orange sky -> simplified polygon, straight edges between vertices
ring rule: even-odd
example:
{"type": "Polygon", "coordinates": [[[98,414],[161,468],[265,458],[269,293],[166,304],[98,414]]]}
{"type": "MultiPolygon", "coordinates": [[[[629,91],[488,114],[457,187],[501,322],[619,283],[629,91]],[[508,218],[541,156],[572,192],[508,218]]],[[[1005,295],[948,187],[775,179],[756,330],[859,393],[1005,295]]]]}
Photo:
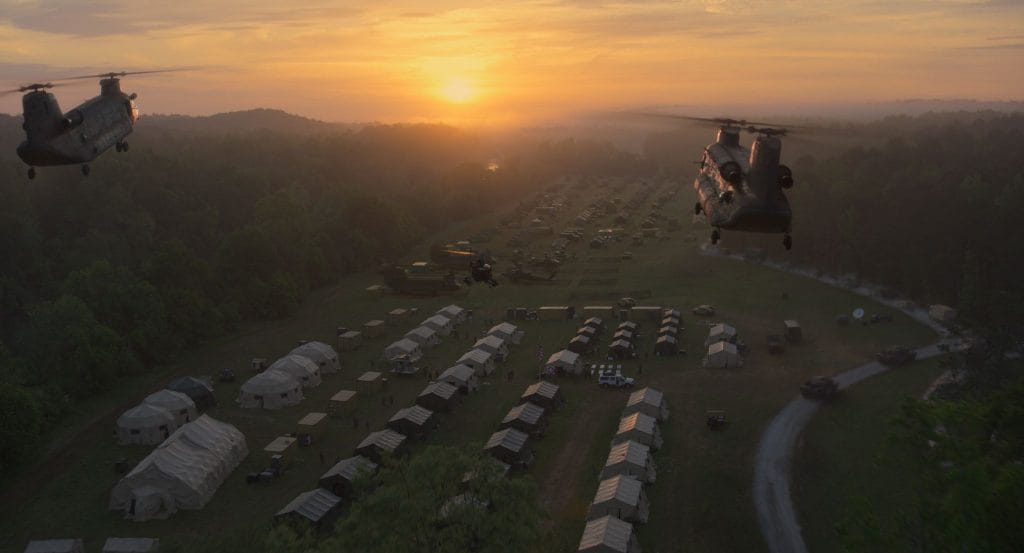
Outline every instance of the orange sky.
{"type": "MultiPolygon", "coordinates": [[[[1024,99],[1024,0],[817,0],[736,0],[603,2],[599,0],[306,2],[298,9],[283,1],[155,0],[0,0],[0,74],[5,88],[47,78],[109,70],[204,66],[201,71],[126,79],[125,90],[138,92],[142,112],[202,114],[256,107],[271,107],[325,120],[430,121],[489,124],[543,120],[568,111],[656,105],[782,104],[877,101],[914,98],[1024,99]]],[[[89,84],[60,89],[58,96],[66,109],[96,92],[89,84]]],[[[0,98],[0,112],[21,112],[17,94],[0,98]]]]}

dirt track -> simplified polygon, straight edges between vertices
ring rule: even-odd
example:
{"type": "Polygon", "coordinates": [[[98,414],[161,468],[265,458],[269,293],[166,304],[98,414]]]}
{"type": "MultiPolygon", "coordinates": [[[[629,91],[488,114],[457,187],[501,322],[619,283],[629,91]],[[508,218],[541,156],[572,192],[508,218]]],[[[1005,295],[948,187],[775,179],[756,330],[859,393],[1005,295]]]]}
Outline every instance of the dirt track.
{"type": "MultiPolygon", "coordinates": [[[[792,401],[775,416],[763,432],[756,457],[753,496],[761,531],[771,553],[807,553],[790,492],[790,480],[793,448],[798,437],[821,405],[820,401],[798,397],[792,401]]],[[[889,370],[888,367],[877,362],[871,362],[845,372],[835,377],[840,389],[844,389],[856,383],[889,370]]],[[[936,344],[917,349],[917,360],[926,359],[940,354],[936,344]]]]}

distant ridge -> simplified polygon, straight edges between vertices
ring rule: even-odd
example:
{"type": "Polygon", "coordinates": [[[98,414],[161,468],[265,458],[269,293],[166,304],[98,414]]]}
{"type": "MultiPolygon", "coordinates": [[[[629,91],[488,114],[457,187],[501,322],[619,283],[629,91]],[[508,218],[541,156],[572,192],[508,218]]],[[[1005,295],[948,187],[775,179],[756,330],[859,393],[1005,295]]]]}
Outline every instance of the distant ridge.
{"type": "Polygon", "coordinates": [[[220,113],[208,116],[166,115],[162,114],[144,115],[141,125],[181,131],[219,133],[245,133],[264,130],[293,134],[309,134],[323,132],[356,129],[357,125],[326,122],[289,113],[278,109],[259,108],[250,110],[220,113]]]}

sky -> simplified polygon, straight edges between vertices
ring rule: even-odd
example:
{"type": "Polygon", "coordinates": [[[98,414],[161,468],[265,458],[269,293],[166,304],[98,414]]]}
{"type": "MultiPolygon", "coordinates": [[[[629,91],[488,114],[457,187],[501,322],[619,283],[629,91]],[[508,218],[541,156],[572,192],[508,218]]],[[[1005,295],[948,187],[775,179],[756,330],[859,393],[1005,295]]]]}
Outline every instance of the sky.
{"type": "MultiPolygon", "coordinates": [[[[6,89],[32,82],[97,72],[188,67],[188,71],[125,78],[124,89],[137,92],[142,113],[206,114],[259,107],[276,108],[326,121],[443,121],[458,124],[499,125],[545,121],[572,112],[659,106],[775,105],[793,106],[917,99],[1024,100],[1024,0],[684,0],[670,1],[532,0],[418,1],[146,0],[0,0],[0,83],[6,89]]],[[[64,110],[97,93],[95,85],[85,81],[55,91],[64,110]]],[[[21,113],[19,94],[0,96],[0,112],[21,113]]]]}

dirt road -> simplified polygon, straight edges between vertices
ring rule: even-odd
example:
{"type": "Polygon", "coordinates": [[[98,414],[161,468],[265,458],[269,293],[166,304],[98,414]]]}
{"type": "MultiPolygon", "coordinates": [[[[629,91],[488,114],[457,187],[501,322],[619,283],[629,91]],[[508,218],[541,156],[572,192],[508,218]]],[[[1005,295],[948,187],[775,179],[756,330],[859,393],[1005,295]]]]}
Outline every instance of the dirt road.
{"type": "MultiPolygon", "coordinates": [[[[769,549],[773,553],[807,553],[790,492],[790,481],[793,449],[798,437],[821,405],[820,401],[797,397],[776,415],[768,425],[762,435],[756,458],[753,496],[761,530],[769,549]]],[[[835,377],[840,389],[844,389],[856,383],[889,370],[887,366],[877,362],[871,362],[845,372],[835,377]]],[[[918,360],[926,359],[943,353],[934,344],[916,350],[918,360]]]]}

